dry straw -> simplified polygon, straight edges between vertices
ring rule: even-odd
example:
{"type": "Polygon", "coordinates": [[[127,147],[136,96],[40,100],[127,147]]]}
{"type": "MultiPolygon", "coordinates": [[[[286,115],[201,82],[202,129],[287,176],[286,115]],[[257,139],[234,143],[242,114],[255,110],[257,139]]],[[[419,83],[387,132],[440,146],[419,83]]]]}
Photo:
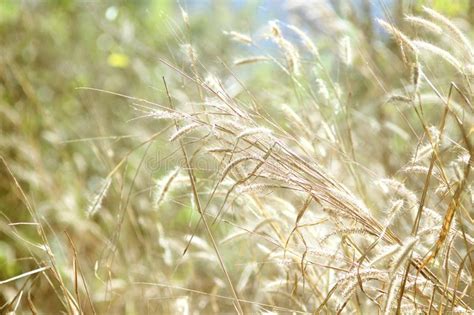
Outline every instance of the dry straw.
{"type": "MultiPolygon", "coordinates": [[[[101,304],[113,304],[112,296],[127,297],[115,310],[132,309],[138,312],[146,310],[128,300],[159,297],[160,303],[173,297],[162,312],[261,313],[268,311],[291,314],[322,313],[364,314],[369,313],[450,313],[455,310],[472,311],[471,253],[473,244],[471,216],[472,182],[472,105],[470,101],[471,78],[460,74],[464,62],[453,49],[439,46],[434,35],[445,29],[467,52],[471,44],[454,24],[434,11],[424,8],[427,18],[407,16],[407,21],[419,28],[419,34],[429,33],[430,43],[415,33],[411,39],[392,24],[379,20],[379,24],[391,35],[400,48],[400,60],[387,49],[389,66],[367,58],[379,52],[374,40],[365,43],[363,34],[352,42],[346,37],[340,40],[340,59],[325,60],[309,35],[294,26],[271,20],[269,38],[279,47],[283,57],[257,56],[235,61],[236,66],[272,59],[271,67],[279,67],[281,58],[287,66],[278,75],[267,79],[265,89],[247,85],[227,66],[218,77],[200,74],[209,72],[191,44],[183,45],[184,65],[176,66],[162,59],[164,64],[181,76],[169,88],[164,79],[166,106],[147,103],[131,98],[136,109],[160,129],[124,156],[100,184],[88,207],[89,216],[97,215],[111,185],[111,178],[120,180],[120,195],[126,195],[125,202],[118,203],[119,216],[111,209],[102,209],[101,220],[117,228],[108,252],[97,266],[94,275],[106,289],[106,300],[99,293],[101,304]],[[141,192],[150,190],[150,177],[138,177],[147,151],[158,137],[168,135],[169,144],[172,164],[184,161],[184,167],[169,169],[152,183],[152,200],[147,200],[141,192]],[[300,54],[290,35],[295,35],[312,57],[303,68],[300,54]],[[340,60],[354,71],[340,79],[340,60]],[[232,94],[224,82],[240,86],[232,94]],[[125,185],[130,169],[134,171],[130,185],[125,185]],[[161,211],[142,211],[143,205],[153,207],[161,211]],[[133,152],[141,153],[140,159],[134,159],[133,152]],[[183,286],[175,286],[178,277],[183,286]]],[[[231,31],[224,33],[232,39],[259,49],[258,38],[231,31]]],[[[182,10],[182,18],[190,29],[189,16],[182,10]]],[[[63,303],[73,303],[68,290],[63,303]]],[[[61,280],[59,271],[50,285],[61,280]]],[[[101,238],[108,245],[109,234],[101,238]]]]}

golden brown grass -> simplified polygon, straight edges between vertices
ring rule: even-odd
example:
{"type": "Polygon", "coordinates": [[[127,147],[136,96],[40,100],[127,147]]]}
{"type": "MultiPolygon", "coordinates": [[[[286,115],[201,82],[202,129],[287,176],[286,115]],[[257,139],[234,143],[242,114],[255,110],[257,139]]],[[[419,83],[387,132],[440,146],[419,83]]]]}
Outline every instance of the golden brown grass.
{"type": "MultiPolygon", "coordinates": [[[[112,92],[104,92],[127,100],[139,114],[133,124],[154,119],[157,130],[114,163],[90,200],[87,219],[114,223],[104,250],[85,271],[80,267],[92,263],[87,254],[76,251],[81,239],[68,237],[64,247],[72,252],[72,267],[67,276],[58,270],[47,233],[48,223],[40,217],[6,161],[2,161],[42,240],[40,244],[25,243],[38,267],[0,283],[10,283],[24,277],[33,281],[44,276],[67,313],[119,311],[127,312],[115,295],[135,301],[142,299],[164,302],[155,311],[165,313],[271,313],[473,313],[472,256],[473,241],[472,179],[473,153],[472,140],[474,116],[472,103],[471,76],[466,69],[472,66],[470,41],[452,22],[430,9],[424,8],[425,17],[408,16],[407,21],[430,31],[412,37],[387,21],[379,21],[384,30],[390,33],[398,46],[398,56],[390,55],[387,60],[400,67],[401,86],[387,80],[376,66],[377,60],[367,61],[368,52],[375,55],[361,33],[340,40],[330,55],[336,60],[329,65],[322,60],[324,55],[310,37],[297,26],[271,21],[262,37],[231,31],[224,33],[240,43],[260,48],[260,41],[272,40],[280,50],[236,60],[232,69],[223,62],[219,79],[200,62],[197,45],[185,44],[182,60],[159,60],[171,70],[163,79],[161,104],[112,92]],[[251,67],[263,60],[272,64],[276,84],[262,92],[242,81],[234,71],[240,67],[251,67]],[[140,181],[150,150],[160,140],[166,142],[173,161],[167,165],[168,154],[157,160],[163,171],[152,182],[140,181]],[[182,208],[187,209],[185,229],[173,229],[172,222],[182,208]],[[148,203],[141,207],[133,198],[145,191],[150,191],[148,203]],[[289,31],[298,34],[302,47],[290,40],[289,31]],[[357,74],[357,80],[366,80],[367,86],[358,87],[352,82],[357,74]],[[110,193],[117,197],[103,209],[110,193]],[[135,156],[137,160],[129,171],[128,160],[135,156]],[[337,79],[331,66],[342,74],[337,79]],[[444,46],[442,42],[451,41],[453,46],[444,46]]],[[[35,291],[22,289],[2,308],[10,310],[18,309],[24,292],[35,291]]],[[[131,314],[148,308],[133,303],[131,314]]],[[[185,24],[189,26],[189,15],[182,9],[185,24]]],[[[33,302],[21,309],[34,309],[33,302]]],[[[99,93],[94,89],[83,89],[88,93],[99,93]]]]}

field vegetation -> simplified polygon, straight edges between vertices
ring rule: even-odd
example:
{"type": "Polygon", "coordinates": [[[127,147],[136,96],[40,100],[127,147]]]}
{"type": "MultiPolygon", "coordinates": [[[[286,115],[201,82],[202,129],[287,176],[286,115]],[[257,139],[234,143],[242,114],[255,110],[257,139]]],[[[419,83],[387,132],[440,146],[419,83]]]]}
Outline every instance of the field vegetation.
{"type": "Polygon", "coordinates": [[[0,1],[0,312],[49,314],[473,314],[474,310],[474,187],[473,182],[474,110],[473,99],[474,55],[473,43],[474,3],[467,1],[202,1],[0,1]]]}

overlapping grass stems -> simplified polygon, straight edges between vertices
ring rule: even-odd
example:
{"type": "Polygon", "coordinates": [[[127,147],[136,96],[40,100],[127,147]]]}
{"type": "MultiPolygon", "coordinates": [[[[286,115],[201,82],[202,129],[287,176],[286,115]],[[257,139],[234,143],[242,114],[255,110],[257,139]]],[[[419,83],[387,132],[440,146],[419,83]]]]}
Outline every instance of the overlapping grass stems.
{"type": "MultiPolygon", "coordinates": [[[[473,189],[472,180],[474,119],[471,84],[474,73],[474,55],[469,38],[451,21],[433,10],[424,7],[422,16],[405,16],[405,26],[413,25],[417,32],[381,20],[377,23],[397,44],[398,56],[383,48],[388,57],[382,60],[404,68],[399,88],[398,77],[383,80],[384,72],[370,59],[377,51],[365,37],[352,34],[342,36],[331,55],[331,62],[306,33],[296,26],[272,20],[263,31],[251,36],[237,31],[226,31],[223,35],[240,44],[252,47],[259,54],[235,57],[234,67],[245,67],[249,71],[263,63],[274,66],[275,84],[262,92],[239,79],[233,68],[222,63],[222,73],[230,74],[220,80],[206,70],[199,60],[199,45],[182,44],[183,65],[161,59],[178,78],[192,84],[178,85],[169,75],[164,80],[162,105],[109,91],[130,100],[140,119],[161,120],[165,126],[125,155],[99,184],[85,211],[85,226],[107,245],[103,253],[94,237],[89,241],[67,236],[70,245],[56,246],[73,249],[72,277],[60,256],[51,250],[48,231],[12,172],[7,168],[38,229],[41,244],[25,243],[39,268],[0,283],[13,283],[19,279],[44,274],[47,280],[46,292],[52,288],[66,311],[70,313],[104,311],[119,312],[128,308],[145,312],[150,301],[159,299],[159,311],[172,313],[211,312],[264,313],[468,313],[473,311],[473,189]],[[175,150],[173,157],[184,162],[171,168],[154,182],[149,202],[154,211],[130,210],[135,196],[134,186],[149,151],[155,141],[162,138],[175,150]],[[362,100],[364,107],[352,108],[359,100],[351,98],[358,92],[350,89],[351,72],[360,72],[365,79],[373,79],[366,85],[385,92],[384,100],[367,91],[362,100]],[[191,233],[173,230],[175,210],[189,203],[193,215],[191,233]],[[136,151],[142,154],[128,192],[125,183],[128,161],[136,151]],[[103,204],[112,201],[113,194],[118,195],[119,213],[109,212],[103,204]],[[285,105],[278,96],[283,83],[294,91],[294,99],[285,95],[285,105]],[[270,41],[278,51],[267,54],[260,41],[270,41]],[[90,251],[87,259],[79,255],[73,243],[90,251]],[[338,73],[327,64],[338,64],[341,80],[334,79],[338,73]],[[96,264],[88,269],[84,261],[92,257],[96,264]],[[113,226],[110,239],[108,234],[107,225],[113,226]],[[386,148],[398,142],[398,148],[386,148]]],[[[23,293],[22,288],[6,309],[18,308],[23,293]]],[[[189,30],[190,16],[182,9],[183,20],[189,30]]]]}
{"type": "MultiPolygon", "coordinates": [[[[184,168],[172,171],[159,187],[156,200],[163,201],[179,172],[188,173],[198,211],[208,230],[208,235],[214,243],[210,222],[231,222],[225,218],[243,218],[243,224],[253,226],[249,229],[235,224],[235,232],[224,239],[225,243],[244,237],[256,239],[270,266],[260,268],[275,268],[273,278],[256,278],[256,286],[265,290],[251,299],[256,304],[243,303],[244,289],[240,298],[229,277],[227,286],[233,294],[236,311],[252,311],[282,307],[299,312],[326,312],[376,311],[387,314],[395,312],[470,312],[473,301],[472,292],[472,189],[471,184],[473,107],[471,103],[472,50],[470,42],[452,22],[431,9],[425,8],[426,17],[406,16],[408,22],[435,34],[452,45],[448,50],[422,39],[412,39],[384,20],[378,22],[398,43],[401,55],[411,78],[404,94],[388,94],[385,106],[395,106],[401,102],[407,104],[421,130],[413,155],[395,178],[379,179],[377,189],[369,183],[371,176],[348,166],[353,177],[349,182],[367,187],[357,190],[370,196],[356,194],[348,189],[340,178],[336,180],[322,164],[313,135],[318,132],[312,128],[326,126],[326,140],[341,151],[341,165],[347,165],[345,141],[337,141],[343,135],[325,119],[316,99],[314,109],[316,118],[301,116],[287,105],[283,106],[284,117],[292,128],[299,128],[296,134],[288,131],[266,115],[256,99],[247,107],[227,93],[223,83],[215,78],[204,80],[195,72],[189,75],[163,60],[183,77],[198,84],[204,94],[199,111],[187,113],[171,107],[145,110],[149,116],[160,119],[173,117],[178,128],[169,141],[179,140],[183,151],[189,150],[184,168]],[[205,184],[193,168],[193,160],[202,155],[212,155],[219,165],[212,184],[207,185],[207,193],[196,191],[196,184],[205,184]],[[453,67],[452,78],[434,79],[423,68],[434,60],[453,67]],[[416,193],[407,188],[403,181],[409,176],[416,176],[420,189],[416,193]],[[435,102],[440,115],[426,115],[425,95],[430,103],[435,102]],[[385,205],[381,212],[373,209],[366,204],[381,206],[380,202],[370,201],[384,194],[385,205]],[[438,118],[436,127],[427,116],[438,118]],[[445,83],[442,91],[434,86],[445,83]]],[[[298,36],[319,67],[323,68],[317,48],[305,33],[294,26],[272,20],[268,35],[281,49],[285,62],[271,56],[255,56],[237,59],[236,65],[272,60],[288,75],[290,81],[304,91],[308,87],[301,81],[302,59],[296,45],[284,37],[282,27],[298,36]]],[[[318,79],[326,99],[338,97],[337,83],[318,79]]],[[[353,57],[347,37],[342,43],[341,61],[349,66],[353,57]]],[[[233,32],[227,32],[233,39],[248,44],[254,42],[250,36],[233,32]]],[[[376,133],[371,140],[372,145],[379,145],[376,133]]],[[[227,274],[225,263],[221,261],[221,267],[227,274]]],[[[216,245],[213,250],[219,257],[219,249],[216,245]]]]}

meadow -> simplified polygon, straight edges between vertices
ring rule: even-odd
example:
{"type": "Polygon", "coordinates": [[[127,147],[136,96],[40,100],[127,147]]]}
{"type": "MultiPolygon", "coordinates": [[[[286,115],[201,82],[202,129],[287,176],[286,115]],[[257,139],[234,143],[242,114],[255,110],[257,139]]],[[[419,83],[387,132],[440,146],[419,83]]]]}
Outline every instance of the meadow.
{"type": "Polygon", "coordinates": [[[474,1],[328,1],[172,1],[0,0],[0,314],[474,314],[474,174],[474,112],[472,82],[474,75],[474,1]]]}

